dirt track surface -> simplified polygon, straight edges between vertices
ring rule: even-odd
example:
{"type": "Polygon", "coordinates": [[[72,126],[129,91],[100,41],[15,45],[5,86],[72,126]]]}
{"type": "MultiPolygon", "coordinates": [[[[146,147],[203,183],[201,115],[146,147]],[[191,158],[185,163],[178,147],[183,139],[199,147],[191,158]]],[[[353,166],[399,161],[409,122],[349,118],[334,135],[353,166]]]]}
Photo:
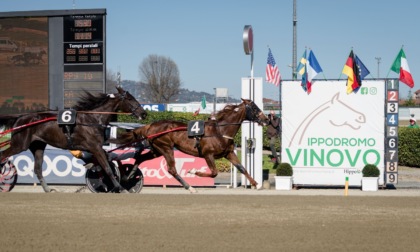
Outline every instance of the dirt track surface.
{"type": "Polygon", "coordinates": [[[416,196],[403,197],[391,196],[367,197],[363,196],[287,195],[225,195],[189,194],[184,191],[174,194],[147,193],[148,188],[144,188],[146,193],[124,195],[119,194],[67,193],[0,193],[1,220],[3,232],[0,236],[1,251],[352,251],[418,251],[420,246],[420,197],[416,196]]]}

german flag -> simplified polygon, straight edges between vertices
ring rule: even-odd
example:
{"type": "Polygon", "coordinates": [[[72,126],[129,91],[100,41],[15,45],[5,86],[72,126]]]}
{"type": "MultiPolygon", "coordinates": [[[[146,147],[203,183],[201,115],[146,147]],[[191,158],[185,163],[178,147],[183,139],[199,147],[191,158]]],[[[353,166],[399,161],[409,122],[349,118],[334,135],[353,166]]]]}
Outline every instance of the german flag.
{"type": "Polygon", "coordinates": [[[349,94],[352,92],[357,92],[361,85],[361,80],[358,66],[357,66],[353,52],[353,50],[351,50],[350,54],[342,71],[342,73],[348,76],[347,85],[347,94],[349,94]]]}

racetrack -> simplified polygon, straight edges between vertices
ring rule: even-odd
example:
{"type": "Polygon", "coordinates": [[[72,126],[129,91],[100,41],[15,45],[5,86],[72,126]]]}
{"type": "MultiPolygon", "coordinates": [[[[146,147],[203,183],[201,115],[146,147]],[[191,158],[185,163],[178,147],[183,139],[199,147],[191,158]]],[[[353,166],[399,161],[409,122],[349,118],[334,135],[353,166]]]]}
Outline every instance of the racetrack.
{"type": "MultiPolygon", "coordinates": [[[[396,251],[418,251],[420,246],[420,196],[383,196],[375,196],[374,192],[368,196],[353,195],[351,191],[349,196],[335,195],[316,195],[260,194],[257,190],[244,194],[227,194],[207,193],[190,194],[184,189],[158,189],[162,192],[166,190],[179,190],[175,193],[148,193],[149,188],[144,188],[140,194],[46,193],[13,192],[0,194],[1,220],[3,232],[0,236],[1,251],[396,251]]],[[[238,190],[251,191],[244,189],[229,189],[238,190]]]]}

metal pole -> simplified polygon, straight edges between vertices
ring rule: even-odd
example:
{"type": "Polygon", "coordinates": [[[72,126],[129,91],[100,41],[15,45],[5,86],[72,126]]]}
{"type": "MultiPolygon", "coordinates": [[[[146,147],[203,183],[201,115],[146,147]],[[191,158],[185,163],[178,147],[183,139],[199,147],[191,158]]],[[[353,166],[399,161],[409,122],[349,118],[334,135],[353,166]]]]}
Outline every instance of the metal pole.
{"type": "Polygon", "coordinates": [[[377,66],[378,64],[377,71],[377,78],[381,77],[380,76],[380,68],[379,68],[381,60],[381,57],[375,57],[375,58],[377,61],[377,66]]]}
{"type": "Polygon", "coordinates": [[[213,112],[215,113],[216,112],[216,108],[217,96],[216,88],[214,88],[215,93],[213,105],[213,112]]]}
{"type": "Polygon", "coordinates": [[[254,67],[253,61],[254,59],[254,49],[251,54],[251,79],[253,79],[254,67]]]}
{"type": "Polygon", "coordinates": [[[293,3],[293,50],[292,69],[292,79],[295,80],[297,79],[297,73],[295,72],[297,65],[297,13],[296,15],[297,11],[296,4],[297,0],[294,0],[293,3]]]}

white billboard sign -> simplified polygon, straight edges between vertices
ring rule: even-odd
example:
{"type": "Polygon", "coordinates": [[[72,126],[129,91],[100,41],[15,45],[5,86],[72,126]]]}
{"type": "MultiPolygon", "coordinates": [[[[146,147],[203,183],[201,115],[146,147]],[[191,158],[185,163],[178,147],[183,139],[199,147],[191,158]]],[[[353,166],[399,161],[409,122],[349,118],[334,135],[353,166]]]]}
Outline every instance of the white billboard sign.
{"type": "Polygon", "coordinates": [[[384,185],[384,172],[385,90],[385,81],[364,81],[358,93],[346,94],[346,80],[342,81],[316,81],[313,85],[312,91],[309,95],[303,91],[300,81],[282,81],[282,162],[290,163],[294,169],[293,180],[294,185],[313,185],[340,186],[345,184],[345,178],[349,177],[349,185],[361,186],[362,170],[367,163],[377,165],[381,173],[379,180],[380,185],[384,185]]]}

